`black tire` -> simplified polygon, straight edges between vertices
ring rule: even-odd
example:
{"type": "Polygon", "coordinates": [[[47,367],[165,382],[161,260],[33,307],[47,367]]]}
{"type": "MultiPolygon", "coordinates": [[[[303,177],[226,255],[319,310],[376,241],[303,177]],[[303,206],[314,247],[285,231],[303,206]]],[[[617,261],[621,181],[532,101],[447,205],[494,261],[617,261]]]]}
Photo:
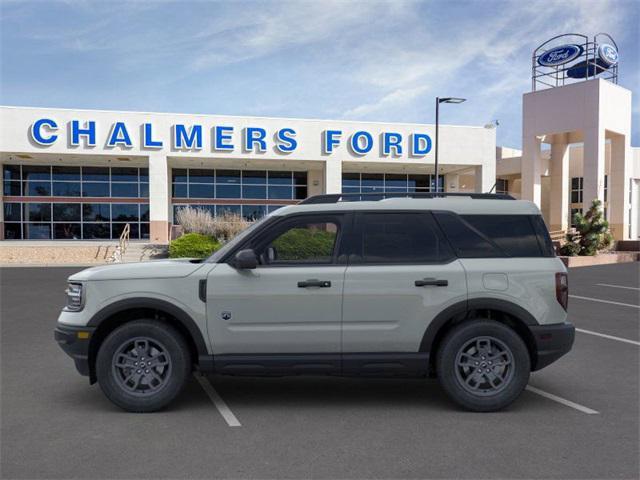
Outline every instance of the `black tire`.
{"type": "Polygon", "coordinates": [[[436,360],[436,368],[439,381],[445,391],[452,400],[466,409],[479,412],[495,411],[505,408],[517,399],[528,383],[530,372],[530,358],[526,345],[517,333],[506,325],[490,320],[479,319],[466,321],[452,329],[446,336],[440,346],[436,360]]]}
{"type": "Polygon", "coordinates": [[[105,395],[115,404],[125,410],[139,413],[156,411],[169,405],[183,389],[191,370],[191,361],[189,348],[181,333],[169,324],[154,320],[142,319],[129,322],[119,327],[109,334],[100,346],[96,361],[96,373],[99,384],[105,395]]]}

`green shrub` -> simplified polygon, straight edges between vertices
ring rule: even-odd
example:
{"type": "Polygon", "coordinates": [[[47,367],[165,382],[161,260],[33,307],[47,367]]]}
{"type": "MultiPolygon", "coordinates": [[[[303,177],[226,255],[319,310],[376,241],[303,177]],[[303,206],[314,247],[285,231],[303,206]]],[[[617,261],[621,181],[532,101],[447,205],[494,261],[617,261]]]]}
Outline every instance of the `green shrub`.
{"type": "Polygon", "coordinates": [[[206,258],[222,246],[212,237],[196,233],[190,233],[184,235],[173,241],[171,243],[169,247],[169,258],[206,258]]]}
{"type": "Polygon", "coordinates": [[[330,259],[333,251],[333,247],[336,236],[335,232],[328,231],[317,229],[293,228],[272,243],[277,252],[279,260],[288,260],[286,261],[305,259],[330,259]]]}
{"type": "Polygon", "coordinates": [[[560,255],[573,256],[577,255],[584,256],[591,256],[595,255],[600,251],[610,248],[613,242],[613,238],[609,231],[609,224],[604,218],[601,201],[595,199],[586,214],[576,213],[573,219],[576,226],[575,231],[567,234],[565,243],[560,250],[560,255]]]}

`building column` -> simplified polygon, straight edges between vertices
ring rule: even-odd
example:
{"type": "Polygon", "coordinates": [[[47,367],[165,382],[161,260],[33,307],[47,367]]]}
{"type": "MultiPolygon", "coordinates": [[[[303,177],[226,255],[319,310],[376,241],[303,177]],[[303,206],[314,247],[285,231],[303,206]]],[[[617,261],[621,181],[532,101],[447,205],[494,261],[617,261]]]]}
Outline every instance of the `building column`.
{"type": "Polygon", "coordinates": [[[523,140],[523,152],[521,165],[522,193],[522,199],[532,201],[540,208],[541,202],[541,179],[542,171],[541,148],[541,141],[539,137],[532,135],[530,136],[525,136],[523,140]]]}
{"type": "Polygon", "coordinates": [[[632,154],[630,146],[629,136],[625,135],[616,135],[612,137],[611,148],[610,169],[608,181],[608,200],[609,208],[608,213],[610,228],[612,234],[615,240],[622,240],[630,238],[629,227],[629,212],[631,207],[630,200],[630,183],[629,179],[632,165],[632,154]]]}
{"type": "Polygon", "coordinates": [[[485,164],[474,167],[475,175],[475,193],[489,193],[495,185],[496,179],[496,164],[495,160],[485,164]]]}
{"type": "Polygon", "coordinates": [[[584,131],[583,166],[583,212],[586,212],[590,207],[593,200],[598,199],[604,204],[604,186],[605,164],[605,130],[597,126],[584,131]]]}
{"type": "Polygon", "coordinates": [[[554,141],[551,147],[550,172],[550,212],[548,222],[552,231],[567,230],[569,223],[569,151],[567,138],[567,134],[559,134],[555,136],[554,141]]]}
{"type": "Polygon", "coordinates": [[[340,160],[332,158],[333,159],[327,159],[324,163],[324,193],[328,194],[341,193],[342,189],[342,163],[340,160]]]}
{"type": "Polygon", "coordinates": [[[159,153],[149,155],[149,190],[150,212],[150,243],[168,244],[169,240],[170,179],[168,163],[166,155],[159,153]]]}

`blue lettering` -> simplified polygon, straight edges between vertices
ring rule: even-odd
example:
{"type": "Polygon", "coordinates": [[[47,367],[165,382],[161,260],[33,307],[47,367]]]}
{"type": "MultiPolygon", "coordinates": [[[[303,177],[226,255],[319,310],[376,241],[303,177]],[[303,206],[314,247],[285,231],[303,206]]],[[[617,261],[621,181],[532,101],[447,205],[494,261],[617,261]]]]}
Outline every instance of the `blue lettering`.
{"type": "Polygon", "coordinates": [[[132,147],[132,143],[128,132],[126,126],[123,122],[116,122],[113,126],[112,130],[107,143],[107,147],[114,147],[117,145],[121,145],[125,147],[132,147]]]}
{"type": "Polygon", "coordinates": [[[420,155],[424,155],[428,154],[431,150],[432,146],[432,141],[430,135],[417,133],[412,135],[412,155],[416,156],[420,155]]]}
{"type": "Polygon", "coordinates": [[[265,142],[266,133],[265,129],[257,127],[247,127],[245,134],[245,151],[254,151],[254,145],[257,144],[259,152],[266,152],[266,140],[265,142]]]}
{"type": "Polygon", "coordinates": [[[363,155],[367,153],[372,150],[373,144],[373,139],[370,133],[363,131],[357,131],[352,135],[351,140],[351,148],[353,152],[359,155],[363,155]],[[364,145],[361,145],[360,139],[364,139],[364,145]]]}
{"type": "Polygon", "coordinates": [[[339,145],[340,141],[340,137],[342,134],[342,130],[324,130],[323,146],[323,150],[325,154],[331,154],[333,151],[335,146],[339,145]]]}
{"type": "Polygon", "coordinates": [[[145,123],[143,133],[143,148],[163,148],[163,141],[154,141],[152,137],[152,124],[148,123],[145,123]]]}
{"type": "Polygon", "coordinates": [[[297,147],[297,142],[295,138],[296,134],[295,130],[291,128],[284,128],[277,131],[277,136],[278,142],[275,147],[281,152],[286,153],[294,151],[297,147]]]}
{"type": "Polygon", "coordinates": [[[402,155],[403,150],[401,145],[402,139],[402,135],[398,133],[386,132],[383,135],[383,155],[391,155],[391,149],[393,148],[394,152],[393,155],[402,155]]]}
{"type": "Polygon", "coordinates": [[[177,149],[195,149],[199,150],[202,149],[202,125],[194,125],[188,131],[184,124],[176,124],[174,127],[174,148],[177,149]]]}
{"type": "Polygon", "coordinates": [[[42,118],[33,123],[30,130],[32,139],[40,145],[51,145],[57,140],[58,136],[54,134],[50,134],[49,136],[44,136],[42,130],[43,127],[45,127],[50,131],[56,131],[58,127],[57,123],[51,119],[42,118]]]}
{"type": "Polygon", "coordinates": [[[233,144],[225,143],[232,140],[233,127],[225,126],[215,126],[215,132],[214,149],[218,150],[227,151],[232,151],[234,148],[233,144]]]}
{"type": "Polygon", "coordinates": [[[72,136],[70,144],[73,146],[79,146],[81,136],[87,137],[87,146],[96,146],[96,136],[95,121],[91,121],[85,122],[85,128],[80,128],[80,122],[77,120],[73,120],[71,123],[72,136]]]}

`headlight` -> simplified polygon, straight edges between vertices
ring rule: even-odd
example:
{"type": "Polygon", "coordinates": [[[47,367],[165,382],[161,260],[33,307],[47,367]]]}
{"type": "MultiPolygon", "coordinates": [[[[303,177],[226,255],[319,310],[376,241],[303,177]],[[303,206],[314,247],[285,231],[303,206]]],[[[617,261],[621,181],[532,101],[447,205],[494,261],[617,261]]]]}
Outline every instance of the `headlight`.
{"type": "Polygon", "coordinates": [[[83,292],[83,288],[82,284],[74,283],[69,283],[66,291],[67,297],[67,303],[65,309],[69,311],[78,311],[82,310],[84,303],[83,292]]]}

